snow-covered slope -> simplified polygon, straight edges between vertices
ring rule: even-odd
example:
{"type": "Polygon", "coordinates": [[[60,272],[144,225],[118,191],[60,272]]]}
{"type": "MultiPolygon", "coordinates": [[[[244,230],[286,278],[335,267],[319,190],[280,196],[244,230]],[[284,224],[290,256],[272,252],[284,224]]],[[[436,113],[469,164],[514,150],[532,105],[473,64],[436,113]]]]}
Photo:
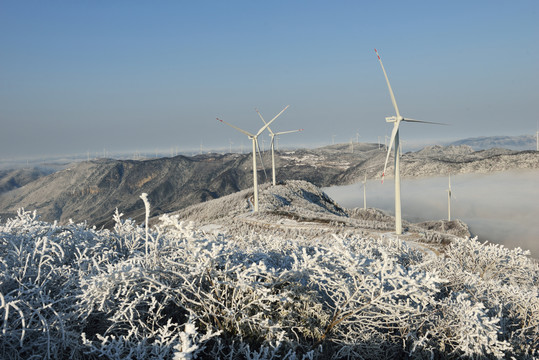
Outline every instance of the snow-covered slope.
{"type": "MultiPolygon", "coordinates": [[[[228,233],[237,235],[256,233],[266,235],[270,234],[297,238],[314,239],[335,234],[352,235],[366,237],[393,237],[394,221],[393,217],[377,209],[347,209],[342,207],[316,186],[306,181],[295,180],[274,186],[265,183],[259,189],[259,213],[252,213],[252,189],[246,190],[192,206],[169,215],[185,221],[192,221],[203,229],[228,233]]],[[[417,224],[404,222],[406,233],[400,238],[409,242],[422,243],[432,250],[441,251],[440,247],[451,242],[456,237],[465,237],[470,235],[467,225],[458,220],[449,221],[440,220],[417,224]]],[[[152,224],[159,224],[159,217],[151,219],[152,224]]]]}

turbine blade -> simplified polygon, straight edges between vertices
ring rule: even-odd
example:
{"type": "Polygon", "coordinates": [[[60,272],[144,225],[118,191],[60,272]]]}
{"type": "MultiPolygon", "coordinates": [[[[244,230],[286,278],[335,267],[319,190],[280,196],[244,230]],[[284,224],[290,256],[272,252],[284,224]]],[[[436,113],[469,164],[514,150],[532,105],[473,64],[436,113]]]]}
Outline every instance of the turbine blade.
{"type": "Polygon", "coordinates": [[[290,105],[288,105],[284,108],[282,109],[284,110],[280,110],[282,111],[278,113],[271,121],[275,120],[275,119],[281,115],[290,105]]]}
{"type": "Polygon", "coordinates": [[[374,49],[375,51],[382,68],[387,84],[392,102],[396,112],[397,117],[400,117],[400,113],[396,102],[395,97],[390,84],[388,77],[386,72],[379,54],[378,53],[377,49],[374,49]]]}
{"type": "Polygon", "coordinates": [[[296,129],[298,130],[285,131],[276,133],[273,135],[280,135],[289,133],[300,132],[304,130],[305,129],[296,129]]]}
{"type": "Polygon", "coordinates": [[[244,130],[239,128],[239,127],[233,125],[221,119],[217,118],[217,120],[233,128],[250,137],[253,137],[254,135],[244,130]]]}
{"type": "MultiPolygon", "coordinates": [[[[258,110],[259,109],[255,109],[255,110],[265,125],[266,124],[267,124],[265,120],[261,114],[258,110]]],[[[269,130],[270,134],[273,134],[273,130],[272,132],[271,128],[268,127],[268,132],[269,130]]]]}
{"type": "Polygon", "coordinates": [[[407,118],[405,118],[400,121],[410,122],[421,123],[431,124],[442,125],[447,126],[449,124],[435,122],[425,121],[413,119],[407,118]]]}
{"type": "Polygon", "coordinates": [[[398,132],[400,122],[398,120],[396,123],[395,121],[394,127],[392,131],[390,143],[388,147],[388,150],[384,166],[384,168],[382,176],[382,182],[383,184],[386,169],[389,158],[397,132],[398,132]]]}
{"type": "Polygon", "coordinates": [[[267,174],[265,168],[265,167],[261,153],[259,145],[257,138],[258,137],[255,137],[255,141],[257,149],[258,154],[262,165],[265,177],[265,180],[267,180],[267,174]]]}
{"type": "Polygon", "coordinates": [[[288,105],[271,120],[268,123],[267,122],[265,126],[260,129],[256,135],[257,136],[265,130],[270,124],[286,110],[290,105],[288,105]]]}

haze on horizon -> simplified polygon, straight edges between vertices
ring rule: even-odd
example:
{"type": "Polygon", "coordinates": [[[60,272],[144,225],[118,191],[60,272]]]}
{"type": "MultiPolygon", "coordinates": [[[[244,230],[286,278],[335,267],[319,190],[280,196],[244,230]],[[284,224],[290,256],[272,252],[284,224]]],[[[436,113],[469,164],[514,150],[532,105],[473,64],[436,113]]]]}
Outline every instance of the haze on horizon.
{"type": "Polygon", "coordinates": [[[401,138],[405,141],[451,139],[479,136],[534,134],[538,120],[536,111],[539,55],[539,2],[532,0],[516,1],[391,2],[317,1],[281,2],[220,1],[192,2],[49,2],[4,0],[0,6],[0,43],[2,50],[0,73],[0,117],[2,124],[0,158],[35,155],[86,153],[164,149],[226,148],[230,144],[247,143],[239,133],[221,127],[214,118],[219,117],[249,131],[261,127],[254,107],[269,119],[290,103],[290,107],[274,124],[275,131],[305,128],[301,135],[283,137],[280,144],[296,146],[330,144],[334,134],[336,143],[348,142],[359,133],[361,142],[376,142],[392,131],[383,118],[394,114],[384,79],[373,48],[378,48],[391,81],[402,115],[418,119],[452,124],[443,128],[412,124],[402,127],[401,138]]]}

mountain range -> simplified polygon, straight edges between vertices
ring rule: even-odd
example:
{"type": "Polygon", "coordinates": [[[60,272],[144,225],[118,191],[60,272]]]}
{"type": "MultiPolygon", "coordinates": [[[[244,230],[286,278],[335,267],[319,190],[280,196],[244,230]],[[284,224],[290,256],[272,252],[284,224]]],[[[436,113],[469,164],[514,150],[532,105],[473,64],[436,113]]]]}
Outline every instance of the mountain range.
{"type": "MultiPolygon", "coordinates": [[[[155,216],[183,209],[189,206],[234,193],[252,187],[252,160],[250,154],[206,154],[189,157],[181,156],[143,160],[124,160],[102,159],[72,163],[62,170],[50,173],[36,169],[22,169],[0,172],[0,216],[4,218],[13,216],[19,208],[37,211],[43,220],[64,223],[70,221],[83,222],[100,227],[109,227],[113,225],[112,216],[116,208],[127,216],[139,221],[145,217],[144,205],[139,197],[141,193],[147,193],[152,206],[151,215],[155,216]]],[[[276,169],[278,181],[304,180],[320,187],[349,184],[360,181],[366,174],[368,178],[380,178],[387,150],[383,145],[368,143],[337,144],[319,148],[276,152],[276,169]]],[[[476,151],[469,145],[451,145],[447,146],[430,146],[419,151],[403,154],[401,162],[401,173],[403,177],[418,177],[459,173],[500,171],[521,168],[539,168],[539,151],[518,151],[498,148],[476,151]]],[[[258,175],[262,183],[271,181],[271,167],[259,165],[258,175]]],[[[270,154],[266,151],[262,156],[266,165],[271,164],[270,154]]],[[[391,167],[385,172],[391,174],[391,167]]]]}
{"type": "Polygon", "coordinates": [[[537,140],[536,135],[522,135],[520,136],[489,136],[469,138],[463,139],[449,143],[448,145],[467,145],[471,147],[475,150],[484,150],[494,148],[502,148],[523,151],[521,150],[537,149],[537,140]]]}

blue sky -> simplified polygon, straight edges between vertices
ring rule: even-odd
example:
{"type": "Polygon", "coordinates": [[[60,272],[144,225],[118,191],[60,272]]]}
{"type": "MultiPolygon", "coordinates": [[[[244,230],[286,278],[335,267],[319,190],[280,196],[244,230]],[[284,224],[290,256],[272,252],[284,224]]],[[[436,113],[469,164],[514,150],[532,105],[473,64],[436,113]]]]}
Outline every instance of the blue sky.
{"type": "Polygon", "coordinates": [[[402,115],[412,118],[452,124],[448,127],[403,123],[401,140],[431,142],[477,136],[535,134],[539,115],[536,110],[539,99],[539,1],[520,1],[152,1],[0,1],[0,158],[111,151],[148,151],[173,149],[224,148],[249,144],[247,137],[216,121],[216,116],[252,132],[262,126],[255,107],[269,120],[286,105],[291,106],[273,125],[274,132],[302,128],[304,132],[281,137],[280,144],[316,146],[337,142],[347,142],[359,132],[361,141],[375,142],[392,130],[383,118],[394,114],[382,72],[373,49],[378,48],[389,76],[402,115]]]}

